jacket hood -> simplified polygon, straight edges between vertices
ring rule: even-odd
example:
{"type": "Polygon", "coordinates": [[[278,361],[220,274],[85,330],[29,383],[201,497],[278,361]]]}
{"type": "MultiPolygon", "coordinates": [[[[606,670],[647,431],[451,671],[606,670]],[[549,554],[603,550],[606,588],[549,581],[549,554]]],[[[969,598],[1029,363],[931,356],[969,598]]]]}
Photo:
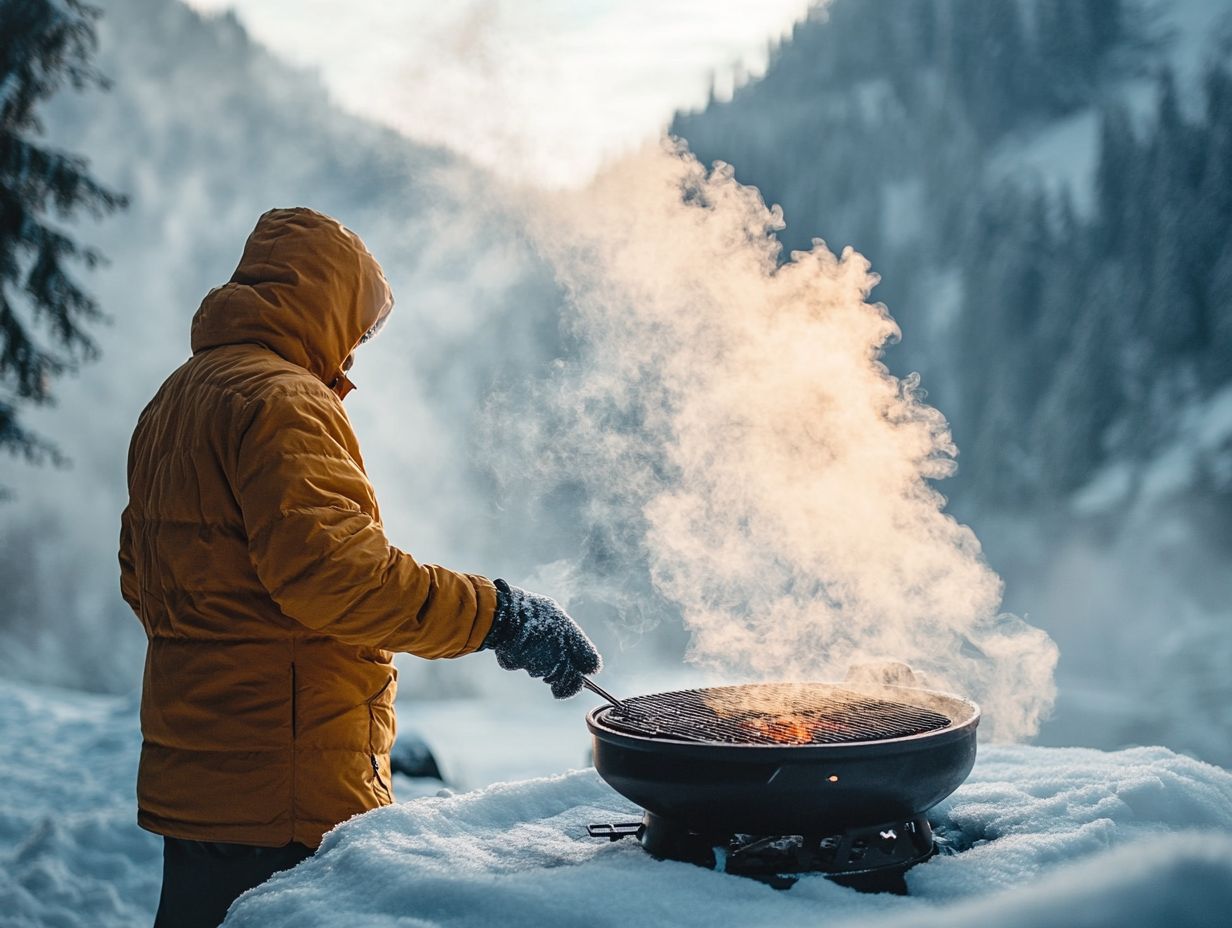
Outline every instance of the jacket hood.
{"type": "Polygon", "coordinates": [[[272,209],[261,216],[244,247],[243,255],[229,283],[209,291],[192,320],[191,345],[193,353],[224,345],[250,343],[263,345],[286,360],[306,368],[343,397],[352,386],[345,376],[346,360],[365,334],[392,305],[392,293],[380,267],[358,236],[331,217],[306,208],[272,209]]]}

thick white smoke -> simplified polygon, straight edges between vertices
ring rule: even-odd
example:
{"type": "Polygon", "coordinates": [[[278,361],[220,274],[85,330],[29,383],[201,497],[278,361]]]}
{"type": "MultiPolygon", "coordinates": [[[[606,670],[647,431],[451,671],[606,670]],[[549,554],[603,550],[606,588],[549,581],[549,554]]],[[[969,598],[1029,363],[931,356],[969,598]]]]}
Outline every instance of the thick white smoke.
{"type": "Polygon", "coordinates": [[[568,293],[573,352],[535,393],[527,435],[541,478],[584,485],[588,518],[607,539],[613,557],[645,564],[657,593],[677,605],[692,636],[689,659],[733,678],[841,679],[849,665],[872,660],[905,660],[930,684],[970,694],[984,705],[986,734],[1008,740],[1032,734],[1053,701],[1056,648],[1046,634],[1012,616],[998,615],[1002,583],[985,563],[975,534],[943,511],[945,501],[930,482],[953,472],[955,450],[944,416],[924,403],[914,378],[894,378],[878,358],[899,330],[885,308],[866,299],[877,280],[864,257],[848,249],[838,259],[820,242],[779,265],[782,215],[723,165],[708,174],[680,144],[669,143],[616,163],[585,192],[557,196],[532,208],[532,235],[568,293]]]}

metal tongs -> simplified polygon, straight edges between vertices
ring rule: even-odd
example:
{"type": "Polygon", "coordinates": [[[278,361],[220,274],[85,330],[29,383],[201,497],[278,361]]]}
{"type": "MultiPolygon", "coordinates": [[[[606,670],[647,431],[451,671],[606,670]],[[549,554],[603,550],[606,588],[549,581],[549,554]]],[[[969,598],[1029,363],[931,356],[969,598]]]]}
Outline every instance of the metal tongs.
{"type": "MultiPolygon", "coordinates": [[[[608,693],[584,675],[582,679],[583,686],[617,709],[621,710],[625,715],[636,714],[636,710],[630,710],[625,703],[608,693]]],[[[699,741],[703,742],[707,740],[704,734],[694,736],[675,731],[658,733],[657,737],[668,737],[675,740],[692,741],[699,741]]],[[[624,834],[613,837],[605,832],[603,836],[612,837],[612,841],[624,836],[624,834]]],[[[635,731],[635,733],[644,734],[644,731],[635,731]]],[[[626,832],[630,835],[634,832],[626,832]]],[[[593,832],[591,836],[597,836],[593,832]]],[[[626,827],[622,825],[617,827],[626,827]]]]}
{"type": "Polygon", "coordinates": [[[583,686],[616,708],[625,709],[624,703],[604,690],[587,677],[582,677],[583,686]]]}

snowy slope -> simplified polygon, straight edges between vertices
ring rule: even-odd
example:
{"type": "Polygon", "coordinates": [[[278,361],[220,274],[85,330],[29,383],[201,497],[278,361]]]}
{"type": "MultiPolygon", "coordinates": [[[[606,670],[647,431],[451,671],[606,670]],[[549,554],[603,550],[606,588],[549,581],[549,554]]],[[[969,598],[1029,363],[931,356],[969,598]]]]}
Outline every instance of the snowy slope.
{"type": "MultiPolygon", "coordinates": [[[[1031,127],[1000,144],[988,169],[994,178],[1038,181],[1055,193],[1068,188],[1080,210],[1089,213],[1095,192],[1100,108],[1115,100],[1123,102],[1140,121],[1147,119],[1155,103],[1156,89],[1151,81],[1139,75],[1106,89],[1097,106],[1085,107],[1062,119],[1031,127]]],[[[1223,0],[1169,0],[1156,6],[1167,42],[1158,54],[1161,61],[1176,72],[1183,106],[1190,114],[1197,114],[1202,108],[1202,70],[1232,22],[1232,6],[1223,0]]]]}
{"type": "MultiPolygon", "coordinates": [[[[1232,901],[1232,773],[1154,747],[1119,752],[1018,747],[985,749],[969,781],[933,814],[952,851],[910,872],[910,898],[862,895],[809,876],[787,892],[678,863],[652,861],[631,841],[612,844],[584,837],[586,823],[627,818],[634,810],[589,770],[489,787],[475,792],[410,801],[354,819],[332,832],[316,857],[248,894],[236,906],[227,925],[259,926],[748,924],[777,925],[859,922],[863,925],[1215,924],[1232,901]]],[[[160,842],[135,826],[133,784],[139,739],[134,701],[0,683],[0,739],[5,745],[0,784],[0,926],[123,926],[146,923],[157,903],[160,842]]],[[[457,741],[487,752],[489,742],[474,735],[492,711],[476,700],[455,706],[449,718],[457,741]]],[[[528,739],[528,765],[543,746],[528,739]]]]}
{"type": "Polygon", "coordinates": [[[0,684],[0,849],[0,926],[130,926],[150,919],[156,906],[161,875],[161,843],[153,836],[137,828],[135,820],[135,780],[140,739],[136,699],[103,697],[35,688],[6,681],[0,684]]]}
{"type": "Polygon", "coordinates": [[[632,841],[613,843],[586,838],[586,823],[627,819],[634,810],[590,771],[499,786],[457,797],[426,799],[373,812],[331,832],[318,856],[248,895],[234,908],[228,926],[318,926],[419,924],[539,926],[555,924],[814,925],[819,917],[860,924],[1041,925],[1073,924],[1204,925],[1232,905],[1232,838],[1207,830],[1232,826],[1232,774],[1152,747],[1111,754],[1092,751],[1018,747],[989,750],[967,784],[934,817],[959,853],[936,858],[908,873],[911,898],[861,895],[812,875],[786,892],[685,864],[652,860],[632,841]]]}

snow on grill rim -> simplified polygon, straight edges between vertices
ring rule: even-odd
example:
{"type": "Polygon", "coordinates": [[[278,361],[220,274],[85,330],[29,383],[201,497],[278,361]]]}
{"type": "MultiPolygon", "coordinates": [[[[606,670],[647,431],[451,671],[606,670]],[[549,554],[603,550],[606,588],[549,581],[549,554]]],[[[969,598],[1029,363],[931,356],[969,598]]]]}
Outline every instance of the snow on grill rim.
{"type": "Polygon", "coordinates": [[[732,745],[794,746],[854,743],[911,737],[950,727],[956,719],[935,709],[885,695],[874,696],[836,684],[802,683],[774,683],[724,686],[665,692],[625,698],[621,705],[603,709],[602,724],[617,731],[646,737],[732,745]]]}

